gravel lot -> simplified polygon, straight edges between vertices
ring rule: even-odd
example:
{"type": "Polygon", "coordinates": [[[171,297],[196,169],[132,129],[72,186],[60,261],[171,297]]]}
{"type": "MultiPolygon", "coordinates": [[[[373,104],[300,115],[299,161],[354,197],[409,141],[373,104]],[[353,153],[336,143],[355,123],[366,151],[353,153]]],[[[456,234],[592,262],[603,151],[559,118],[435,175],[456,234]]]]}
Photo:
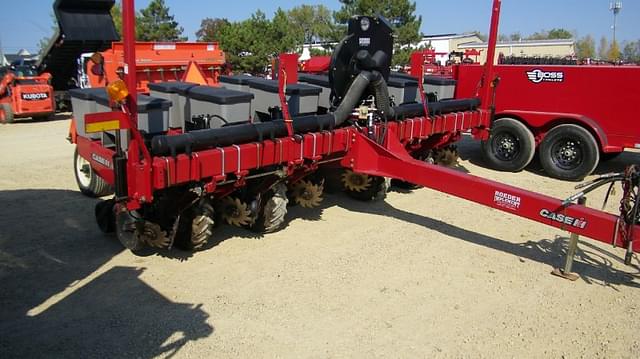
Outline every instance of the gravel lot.
{"type": "MultiPolygon", "coordinates": [[[[624,251],[586,239],[581,241],[575,270],[582,276],[576,283],[550,276],[551,269],[562,264],[567,238],[564,232],[422,188],[411,193],[391,192],[385,202],[361,203],[339,194],[326,195],[323,207],[317,210],[290,209],[287,229],[261,238],[244,230],[223,226],[217,228],[216,239],[206,250],[193,254],[173,250],[139,258],[122,249],[116,239],[100,233],[93,220],[94,201],[78,193],[72,173],[73,146],[65,141],[69,121],[63,117],[47,123],[22,122],[0,126],[0,358],[54,357],[67,358],[137,357],[239,358],[419,358],[535,357],[572,358],[640,358],[638,290],[640,279],[637,257],[631,267],[623,266],[624,251]]],[[[461,170],[563,198],[572,193],[574,184],[546,178],[535,168],[516,174],[481,169],[478,143],[465,139],[461,145],[461,170]]],[[[640,154],[627,153],[597,169],[602,174],[640,159],[640,154]]],[[[588,198],[595,208],[602,202],[602,192],[588,198]]]]}

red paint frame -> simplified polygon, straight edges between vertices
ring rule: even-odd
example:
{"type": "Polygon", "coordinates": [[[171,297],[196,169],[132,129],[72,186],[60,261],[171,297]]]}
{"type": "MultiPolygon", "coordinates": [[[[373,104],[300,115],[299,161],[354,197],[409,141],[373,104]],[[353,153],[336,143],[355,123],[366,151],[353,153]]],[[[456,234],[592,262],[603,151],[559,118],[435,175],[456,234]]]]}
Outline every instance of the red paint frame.
{"type": "MultiPolygon", "coordinates": [[[[578,205],[562,206],[562,200],[415,160],[407,153],[406,148],[436,136],[448,136],[454,140],[463,131],[481,132],[489,126],[492,91],[490,84],[494,78],[493,65],[501,1],[494,0],[488,61],[484,70],[485,80],[481,92],[484,109],[440,116],[413,118],[387,124],[384,146],[372,141],[354,127],[342,128],[331,131],[303,134],[301,138],[289,137],[195,152],[189,155],[181,154],[175,157],[151,157],[136,127],[135,96],[130,96],[127,106],[132,136],[128,151],[128,186],[130,198],[126,208],[137,209],[143,203],[151,203],[153,191],[200,181],[207,192],[216,193],[219,184],[233,175],[238,185],[242,185],[250,170],[273,166],[286,166],[288,175],[295,173],[295,169],[313,168],[321,159],[338,158],[342,166],[355,171],[377,176],[392,177],[427,187],[503,211],[604,242],[627,247],[623,225],[619,225],[617,216],[578,205]],[[549,219],[541,214],[551,212],[582,219],[579,226],[568,226],[549,219]],[[506,207],[502,195],[515,201],[506,207]]],[[[135,88],[135,61],[133,0],[123,0],[125,60],[130,65],[126,80],[129,88],[135,88]]],[[[92,151],[107,155],[108,151],[95,142],[80,138],[77,143],[83,157],[90,158],[92,151]]],[[[113,182],[113,173],[105,170],[97,172],[113,182]]],[[[640,251],[640,244],[633,242],[633,251],[640,251]]],[[[375,130],[380,136],[382,128],[379,124],[375,130]]],[[[223,195],[229,193],[229,188],[220,190],[223,195]]],[[[636,225],[630,233],[638,233],[636,225]]],[[[281,80],[281,93],[284,86],[281,80]]]]}

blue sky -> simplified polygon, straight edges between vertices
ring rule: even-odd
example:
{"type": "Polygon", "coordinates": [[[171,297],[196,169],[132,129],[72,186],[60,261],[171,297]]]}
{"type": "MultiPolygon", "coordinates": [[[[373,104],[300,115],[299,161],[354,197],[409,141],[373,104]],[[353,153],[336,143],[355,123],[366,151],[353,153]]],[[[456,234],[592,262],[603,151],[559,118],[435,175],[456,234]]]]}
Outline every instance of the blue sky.
{"type": "MultiPolygon", "coordinates": [[[[503,0],[503,8],[501,24],[501,33],[507,34],[518,31],[525,35],[544,29],[563,27],[577,32],[579,36],[591,34],[598,39],[602,36],[611,37],[612,16],[608,10],[610,0],[503,0]]],[[[250,0],[224,1],[202,0],[165,0],[177,20],[184,27],[186,36],[193,40],[203,17],[225,17],[231,20],[242,20],[259,8],[264,11],[271,16],[278,6],[286,9],[302,4],[323,4],[332,9],[337,9],[341,6],[338,0],[272,0],[268,1],[250,0]]],[[[0,14],[0,40],[5,52],[12,53],[21,48],[26,48],[31,51],[35,50],[40,39],[51,34],[51,21],[50,16],[53,0],[2,0],[2,10],[0,14]]],[[[417,0],[417,13],[423,17],[422,31],[427,34],[463,32],[477,30],[484,32],[488,31],[491,0],[458,0],[454,1],[440,0],[417,0]]],[[[640,40],[640,0],[623,0],[623,9],[618,22],[618,39],[623,40],[640,40]]],[[[146,6],[150,0],[139,0],[135,2],[138,8],[146,6]]]]}

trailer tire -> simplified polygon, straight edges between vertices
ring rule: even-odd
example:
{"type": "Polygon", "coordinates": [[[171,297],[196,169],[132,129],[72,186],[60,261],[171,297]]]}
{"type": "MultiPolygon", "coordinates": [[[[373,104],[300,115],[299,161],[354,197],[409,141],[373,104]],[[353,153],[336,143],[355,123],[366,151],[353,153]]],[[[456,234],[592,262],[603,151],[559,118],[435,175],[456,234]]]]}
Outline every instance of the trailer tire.
{"type": "Polygon", "coordinates": [[[90,197],[101,197],[112,194],[113,190],[111,186],[94,172],[88,161],[80,156],[76,147],[74,154],[74,173],[77,185],[83,194],[90,197]]]}
{"type": "Polygon", "coordinates": [[[283,228],[285,224],[285,217],[287,213],[288,198],[287,195],[287,186],[283,183],[278,183],[265,195],[264,202],[259,211],[258,217],[256,219],[249,229],[257,233],[273,233],[283,228]]]}
{"type": "Polygon", "coordinates": [[[578,181],[582,179],[593,172],[599,163],[600,155],[598,144],[590,132],[580,126],[571,124],[560,125],[550,130],[540,145],[540,160],[543,167],[547,174],[552,177],[563,180],[578,181]]]}
{"type": "Polygon", "coordinates": [[[10,124],[14,122],[14,114],[10,104],[4,103],[0,105],[0,123],[3,123],[10,124]]]}
{"type": "Polygon", "coordinates": [[[483,155],[488,164],[494,169],[502,171],[517,172],[523,170],[533,159],[535,152],[535,139],[532,133],[524,124],[517,120],[510,118],[502,118],[494,122],[491,128],[491,133],[489,139],[481,143],[483,155]]]}
{"type": "Polygon", "coordinates": [[[215,220],[214,210],[212,206],[204,200],[200,200],[197,204],[188,209],[181,215],[174,243],[177,248],[192,251],[201,249],[212,237],[215,220]]]}

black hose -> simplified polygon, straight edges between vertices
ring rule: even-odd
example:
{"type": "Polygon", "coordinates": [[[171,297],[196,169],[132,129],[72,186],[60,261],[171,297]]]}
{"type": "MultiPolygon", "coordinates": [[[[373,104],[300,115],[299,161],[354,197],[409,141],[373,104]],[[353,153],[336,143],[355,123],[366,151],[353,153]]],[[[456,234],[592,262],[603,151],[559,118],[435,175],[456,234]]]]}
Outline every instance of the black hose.
{"type": "Polygon", "coordinates": [[[375,78],[375,72],[365,71],[361,71],[350,86],[344,98],[338,107],[333,113],[335,120],[335,126],[338,127],[348,119],[354,109],[358,104],[361,99],[362,95],[375,78]]]}
{"type": "Polygon", "coordinates": [[[371,87],[374,93],[377,107],[381,114],[384,119],[390,119],[395,117],[395,112],[390,103],[390,99],[386,82],[383,76],[377,71],[373,71],[374,79],[371,83],[371,87]]]}

